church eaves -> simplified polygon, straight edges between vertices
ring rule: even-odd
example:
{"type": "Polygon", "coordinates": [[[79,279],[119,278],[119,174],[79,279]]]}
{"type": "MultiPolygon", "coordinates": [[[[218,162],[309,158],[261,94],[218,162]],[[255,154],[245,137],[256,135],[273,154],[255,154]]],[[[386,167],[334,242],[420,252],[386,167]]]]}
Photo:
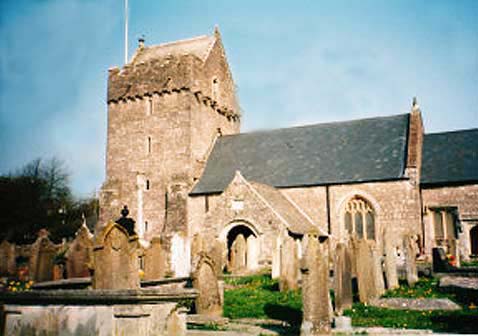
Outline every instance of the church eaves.
{"type": "Polygon", "coordinates": [[[291,187],[338,184],[390,180],[403,179],[406,156],[409,120],[409,114],[321,124],[224,136],[219,138],[207,162],[203,175],[192,191],[192,195],[222,192],[233,178],[235,171],[239,170],[246,179],[276,187],[291,187]]]}

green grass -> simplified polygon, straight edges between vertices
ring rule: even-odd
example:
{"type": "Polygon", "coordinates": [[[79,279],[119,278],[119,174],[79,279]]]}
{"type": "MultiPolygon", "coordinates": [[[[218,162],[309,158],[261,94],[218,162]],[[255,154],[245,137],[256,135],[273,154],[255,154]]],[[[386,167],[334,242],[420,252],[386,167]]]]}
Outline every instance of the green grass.
{"type": "Polygon", "coordinates": [[[344,311],[344,315],[352,317],[352,322],[354,326],[363,327],[371,327],[376,326],[392,328],[430,329],[436,332],[447,332],[474,333],[478,332],[478,310],[465,309],[460,311],[424,311],[396,310],[372,307],[357,303],[353,305],[353,309],[344,311]]]}
{"type": "Polygon", "coordinates": [[[463,261],[461,262],[461,266],[464,267],[478,267],[478,260],[473,260],[471,261],[467,261],[469,262],[463,261]]]}
{"type": "Polygon", "coordinates": [[[232,319],[243,318],[279,319],[296,325],[300,323],[302,316],[302,301],[300,291],[291,291],[284,293],[279,292],[277,281],[271,279],[269,275],[256,275],[252,276],[239,278],[230,278],[225,280],[227,284],[236,286],[235,288],[226,290],[224,296],[224,316],[232,319]]]}
{"type": "Polygon", "coordinates": [[[438,286],[438,280],[433,278],[420,278],[418,282],[412,287],[408,286],[405,281],[400,281],[400,286],[399,288],[387,291],[382,297],[389,298],[399,297],[402,298],[443,298],[448,297],[453,299],[453,295],[444,293],[439,291],[438,286]]]}

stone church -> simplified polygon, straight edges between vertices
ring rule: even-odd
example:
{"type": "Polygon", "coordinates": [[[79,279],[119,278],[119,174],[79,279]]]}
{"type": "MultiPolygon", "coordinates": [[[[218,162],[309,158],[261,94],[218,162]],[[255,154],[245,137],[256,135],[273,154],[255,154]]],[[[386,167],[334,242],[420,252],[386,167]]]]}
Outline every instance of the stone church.
{"type": "Polygon", "coordinates": [[[234,83],[218,28],[212,34],[148,47],[142,39],[130,63],[109,69],[107,101],[108,119],[106,162],[106,178],[100,196],[100,225],[118,217],[125,204],[135,221],[135,230],[145,247],[159,237],[167,256],[167,268],[172,275],[189,276],[195,239],[200,236],[206,245],[220,246],[221,267],[233,271],[242,267],[250,271],[269,266],[276,275],[282,249],[289,240],[298,247],[294,251],[301,256],[301,236],[309,232],[328,237],[332,247],[354,235],[373,241],[382,251],[387,243],[399,251],[403,235],[412,236],[422,259],[429,258],[433,246],[444,246],[447,252],[466,259],[478,253],[478,129],[425,135],[420,108],[414,99],[410,113],[364,119],[246,133],[240,133],[241,113],[234,83]]]}

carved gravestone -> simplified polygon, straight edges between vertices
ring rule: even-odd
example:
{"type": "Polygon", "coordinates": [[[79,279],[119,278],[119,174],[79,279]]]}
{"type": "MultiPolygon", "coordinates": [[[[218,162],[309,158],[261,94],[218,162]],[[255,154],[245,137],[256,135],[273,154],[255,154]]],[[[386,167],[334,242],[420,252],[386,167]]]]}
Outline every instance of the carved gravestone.
{"type": "Polygon", "coordinates": [[[305,235],[306,243],[306,247],[305,252],[301,260],[302,286],[303,312],[303,319],[301,327],[301,336],[306,336],[330,334],[330,321],[331,317],[328,278],[329,271],[328,268],[328,241],[320,242],[317,233],[309,233],[305,235]]]}
{"type": "Polygon", "coordinates": [[[416,263],[416,245],[412,236],[408,235],[410,236],[405,236],[403,241],[405,258],[405,266],[406,276],[407,282],[409,286],[413,286],[418,280],[417,268],[416,263]]]}
{"type": "Polygon", "coordinates": [[[355,258],[356,258],[357,276],[360,303],[368,303],[377,298],[383,293],[383,278],[381,283],[379,277],[380,271],[378,257],[375,252],[371,242],[361,238],[357,243],[356,253],[355,258]]]}
{"type": "Polygon", "coordinates": [[[335,310],[340,316],[344,309],[348,309],[352,307],[353,300],[352,285],[352,264],[350,252],[345,244],[339,243],[336,247],[335,259],[334,280],[335,306],[335,310]]]}
{"type": "Polygon", "coordinates": [[[297,246],[295,240],[291,237],[287,235],[284,239],[281,248],[281,259],[280,270],[279,287],[280,291],[294,290],[298,289],[298,282],[299,262],[297,254],[297,246]]]}
{"type": "Polygon", "coordinates": [[[0,244],[0,276],[6,276],[15,274],[15,244],[12,244],[5,240],[0,244]]]}
{"type": "Polygon", "coordinates": [[[387,283],[387,289],[393,289],[399,287],[397,271],[397,258],[394,246],[388,241],[385,241],[385,258],[384,262],[386,279],[387,283]]]}
{"type": "Polygon", "coordinates": [[[66,255],[66,269],[68,278],[72,278],[89,277],[93,259],[93,236],[90,232],[85,223],[84,222],[77,232],[74,240],[70,245],[66,255]]]}
{"type": "Polygon", "coordinates": [[[198,290],[198,296],[195,301],[196,313],[211,316],[222,316],[222,305],[220,289],[218,283],[217,274],[216,276],[214,261],[204,253],[198,255],[199,259],[192,273],[192,279],[193,287],[198,290]]]}
{"type": "Polygon", "coordinates": [[[138,258],[138,237],[135,235],[129,235],[127,229],[117,223],[111,222],[104,227],[95,239],[94,254],[94,266],[93,289],[137,289],[140,287],[138,258]]]}
{"type": "Polygon", "coordinates": [[[231,247],[231,254],[230,258],[231,270],[234,274],[242,271],[246,268],[246,262],[247,246],[245,237],[241,234],[239,234],[234,241],[231,247]]]}
{"type": "Polygon", "coordinates": [[[164,278],[166,269],[166,255],[162,247],[161,240],[160,236],[154,236],[151,241],[149,248],[145,250],[144,261],[144,280],[153,280],[160,279],[164,278]]]}
{"type": "Polygon", "coordinates": [[[59,248],[49,240],[49,232],[43,229],[39,233],[37,239],[32,246],[31,250],[30,267],[31,273],[33,280],[37,282],[50,281],[53,279],[53,274],[54,258],[59,248]]]}
{"type": "Polygon", "coordinates": [[[223,270],[223,253],[226,249],[224,245],[218,239],[214,239],[214,241],[209,245],[209,249],[208,253],[210,257],[214,262],[215,270],[216,275],[221,275],[223,270]]]}

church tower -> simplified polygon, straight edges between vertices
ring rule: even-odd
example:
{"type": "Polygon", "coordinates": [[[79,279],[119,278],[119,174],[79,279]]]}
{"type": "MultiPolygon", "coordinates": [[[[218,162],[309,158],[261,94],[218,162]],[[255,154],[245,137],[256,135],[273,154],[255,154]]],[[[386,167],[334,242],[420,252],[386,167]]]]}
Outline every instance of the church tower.
{"type": "Polygon", "coordinates": [[[136,221],[136,231],[141,238],[148,239],[155,235],[181,231],[187,235],[187,208],[188,194],[196,180],[200,177],[208,155],[218,136],[237,133],[240,129],[240,114],[233,81],[219,32],[216,27],[213,36],[202,36],[154,46],[146,46],[141,38],[138,47],[130,62],[120,69],[116,67],[109,70],[107,99],[108,119],[106,161],[106,180],[102,188],[100,199],[100,225],[117,218],[123,205],[127,205],[131,215],[136,221]]]}

